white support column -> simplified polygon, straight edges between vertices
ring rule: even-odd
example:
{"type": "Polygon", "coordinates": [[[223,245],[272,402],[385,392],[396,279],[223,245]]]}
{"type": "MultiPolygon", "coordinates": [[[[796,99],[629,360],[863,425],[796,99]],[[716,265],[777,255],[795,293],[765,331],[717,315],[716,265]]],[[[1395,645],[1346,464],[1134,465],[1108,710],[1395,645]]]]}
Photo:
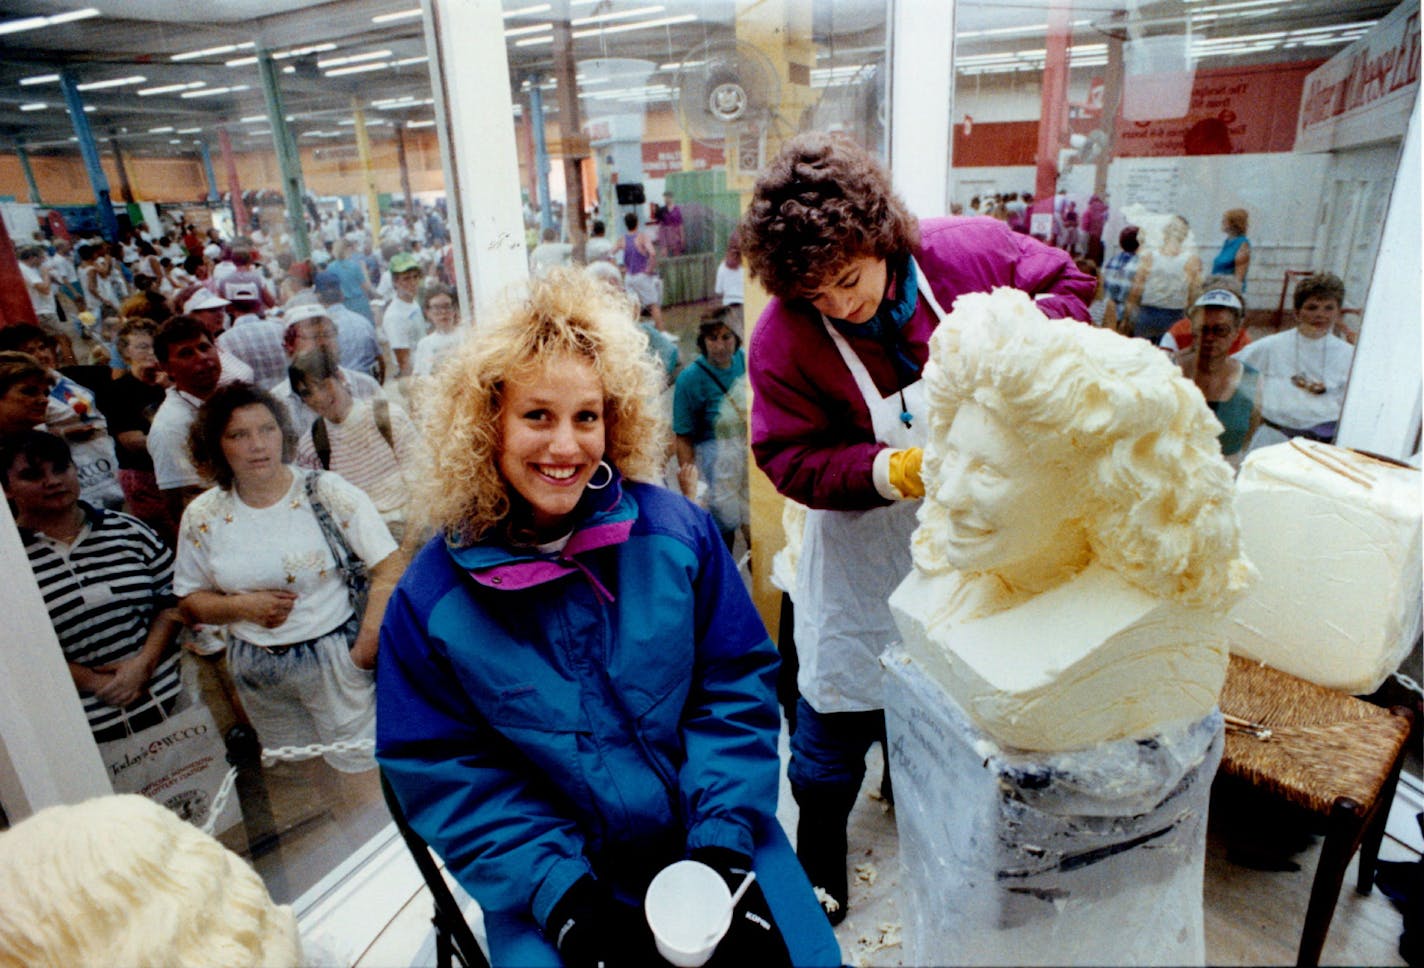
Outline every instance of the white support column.
{"type": "Polygon", "coordinates": [[[890,26],[891,109],[890,114],[890,166],[895,186],[913,213],[923,218],[948,214],[953,80],[954,0],[887,0],[887,16],[890,26]]]}
{"type": "Polygon", "coordinates": [[[502,11],[499,0],[424,0],[426,35],[432,76],[457,274],[462,305],[476,312],[508,285],[528,277],[514,124],[502,11]]]}
{"type": "Polygon", "coordinates": [[[1421,142],[1419,102],[1417,98],[1401,152],[1370,290],[1367,297],[1337,439],[1338,444],[1400,459],[1411,456],[1417,449],[1421,423],[1421,305],[1419,295],[1421,272],[1421,142]]]}
{"type": "Polygon", "coordinates": [[[8,506],[0,501],[0,567],[8,579],[0,583],[0,614],[5,616],[4,642],[0,652],[0,801],[12,824],[47,806],[75,802],[112,792],[76,691],[8,506]]]}

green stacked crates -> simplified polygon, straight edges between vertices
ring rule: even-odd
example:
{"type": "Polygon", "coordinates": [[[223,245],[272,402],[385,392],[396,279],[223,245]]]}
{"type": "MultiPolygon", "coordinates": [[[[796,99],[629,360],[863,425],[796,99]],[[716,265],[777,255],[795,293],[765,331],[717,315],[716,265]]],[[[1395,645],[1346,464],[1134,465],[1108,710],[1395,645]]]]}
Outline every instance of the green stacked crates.
{"type": "Polygon", "coordinates": [[[685,255],[663,259],[661,273],[664,283],[664,304],[671,305],[712,299],[717,266],[723,258],[728,240],[740,217],[738,192],[727,190],[725,170],[720,169],[671,173],[666,178],[666,189],[671,192],[684,217],[685,255]]]}

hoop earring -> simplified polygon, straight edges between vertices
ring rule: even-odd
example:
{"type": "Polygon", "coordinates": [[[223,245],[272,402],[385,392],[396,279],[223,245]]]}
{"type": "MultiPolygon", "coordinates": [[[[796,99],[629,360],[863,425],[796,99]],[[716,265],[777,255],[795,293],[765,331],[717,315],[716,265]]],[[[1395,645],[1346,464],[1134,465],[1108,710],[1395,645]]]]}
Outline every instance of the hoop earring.
{"type": "Polygon", "coordinates": [[[614,476],[614,471],[607,461],[601,460],[595,470],[594,474],[586,485],[587,488],[595,491],[604,489],[612,483],[614,476]],[[597,476],[599,470],[606,471],[606,476],[602,483],[595,483],[593,478],[597,476]]]}

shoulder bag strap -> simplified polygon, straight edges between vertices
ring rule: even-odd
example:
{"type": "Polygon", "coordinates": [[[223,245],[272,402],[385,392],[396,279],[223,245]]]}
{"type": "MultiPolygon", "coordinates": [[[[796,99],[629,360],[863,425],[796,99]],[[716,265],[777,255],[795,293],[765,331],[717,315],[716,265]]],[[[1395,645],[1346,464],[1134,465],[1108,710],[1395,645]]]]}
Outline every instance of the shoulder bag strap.
{"type": "Polygon", "coordinates": [[[357,558],[346,539],[318,495],[319,472],[308,471],[304,483],[305,491],[328,545],[339,568],[349,572],[357,558]]]}
{"type": "Polygon", "coordinates": [[[330,443],[324,418],[319,416],[313,423],[311,428],[313,444],[323,469],[329,470],[331,453],[330,443]]]}

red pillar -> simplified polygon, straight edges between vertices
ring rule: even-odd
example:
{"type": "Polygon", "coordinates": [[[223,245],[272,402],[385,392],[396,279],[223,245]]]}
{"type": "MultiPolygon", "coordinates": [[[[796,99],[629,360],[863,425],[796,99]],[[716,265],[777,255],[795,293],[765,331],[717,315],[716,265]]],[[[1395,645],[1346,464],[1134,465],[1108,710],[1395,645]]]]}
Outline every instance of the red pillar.
{"type": "Polygon", "coordinates": [[[227,174],[236,234],[245,235],[250,231],[250,222],[242,195],[235,159],[227,129],[220,125],[217,129],[220,148],[227,174]]]}
{"type": "Polygon", "coordinates": [[[0,327],[25,322],[38,323],[20,267],[16,251],[3,220],[0,218],[0,327]]]}
{"type": "Polygon", "coordinates": [[[1036,165],[1035,200],[1052,199],[1056,191],[1058,171],[1058,153],[1067,132],[1068,49],[1071,38],[1070,20],[1072,0],[1049,0],[1045,63],[1042,85],[1041,110],[1036,165]]]}

